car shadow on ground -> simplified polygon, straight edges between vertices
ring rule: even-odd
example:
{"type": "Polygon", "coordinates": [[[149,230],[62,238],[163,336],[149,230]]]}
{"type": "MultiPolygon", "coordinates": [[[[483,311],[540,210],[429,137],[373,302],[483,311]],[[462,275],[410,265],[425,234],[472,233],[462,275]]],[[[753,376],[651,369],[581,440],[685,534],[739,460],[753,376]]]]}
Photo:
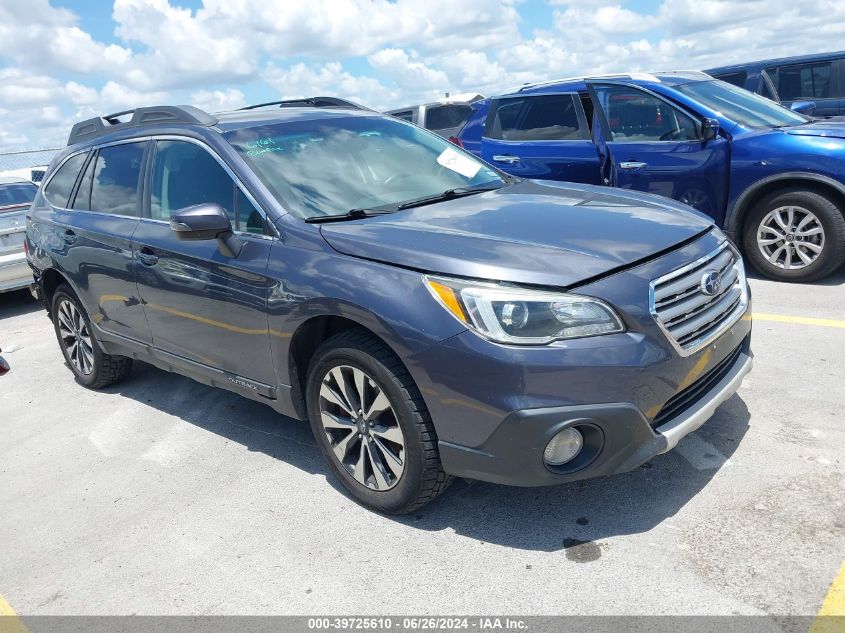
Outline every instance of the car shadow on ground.
{"type": "Polygon", "coordinates": [[[0,293],[0,322],[4,319],[23,315],[41,310],[43,310],[43,304],[35,300],[27,289],[12,291],[0,293]]]}
{"type": "MultiPolygon", "coordinates": [[[[555,551],[563,549],[575,560],[590,560],[600,555],[600,541],[608,537],[646,532],[674,515],[705,486],[732,455],[748,430],[750,416],[744,401],[737,395],[721,406],[713,417],[687,441],[692,445],[660,456],[629,473],[552,487],[520,488],[457,480],[439,499],[411,514],[390,519],[414,529],[434,531],[449,530],[481,542],[528,550],[555,551]]],[[[130,379],[105,391],[136,400],[258,452],[274,457],[309,473],[322,473],[338,493],[346,494],[325,465],[307,423],[279,415],[265,405],[157,369],[144,363],[136,363],[130,379]]]]}
{"type": "MultiPolygon", "coordinates": [[[[838,286],[845,285],[845,266],[843,266],[827,277],[817,281],[811,282],[795,282],[795,285],[808,286],[838,286]]],[[[746,270],[748,278],[753,280],[768,281],[775,283],[791,283],[789,282],[778,282],[770,279],[762,275],[751,266],[746,263],[746,270]]]]}

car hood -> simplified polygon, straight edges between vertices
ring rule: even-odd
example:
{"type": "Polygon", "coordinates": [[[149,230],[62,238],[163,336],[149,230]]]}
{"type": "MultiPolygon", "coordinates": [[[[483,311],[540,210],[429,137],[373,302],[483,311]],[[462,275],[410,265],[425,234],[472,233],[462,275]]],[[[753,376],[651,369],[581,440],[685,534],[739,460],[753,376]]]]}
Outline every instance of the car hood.
{"type": "Polygon", "coordinates": [[[646,194],[578,184],[522,181],[497,190],[362,220],[321,225],[322,235],[333,248],[344,254],[431,272],[483,279],[562,287],[567,287],[649,257],[709,230],[713,224],[710,218],[674,201],[646,194]]]}
{"type": "Polygon", "coordinates": [[[795,126],[780,129],[785,132],[793,135],[823,137],[839,138],[841,139],[845,138],[845,121],[837,120],[819,120],[807,124],[795,126]]]}

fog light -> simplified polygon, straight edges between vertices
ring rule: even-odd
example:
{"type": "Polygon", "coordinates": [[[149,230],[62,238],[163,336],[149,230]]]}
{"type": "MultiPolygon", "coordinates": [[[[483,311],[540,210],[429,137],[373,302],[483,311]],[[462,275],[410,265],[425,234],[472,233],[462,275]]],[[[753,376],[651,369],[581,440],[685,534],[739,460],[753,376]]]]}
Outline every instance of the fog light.
{"type": "Polygon", "coordinates": [[[556,434],[548,443],[544,451],[544,459],[547,464],[554,466],[560,466],[567,463],[576,457],[583,447],[583,436],[576,428],[567,428],[556,434]]]}

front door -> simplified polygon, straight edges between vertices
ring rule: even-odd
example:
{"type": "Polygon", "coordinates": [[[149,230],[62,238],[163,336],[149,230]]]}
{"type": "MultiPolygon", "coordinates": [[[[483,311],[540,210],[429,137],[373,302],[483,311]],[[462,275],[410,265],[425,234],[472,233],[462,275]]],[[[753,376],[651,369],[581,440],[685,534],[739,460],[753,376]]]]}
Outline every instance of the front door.
{"type": "Polygon", "coordinates": [[[701,139],[701,123],[697,118],[659,96],[638,87],[621,84],[597,84],[590,84],[590,93],[598,113],[600,126],[595,135],[601,152],[605,157],[605,183],[613,186],[652,193],[677,200],[708,214],[718,222],[723,220],[729,173],[730,142],[721,136],[710,140],[701,139]]]}
{"type": "Polygon", "coordinates": [[[520,177],[599,184],[600,172],[598,155],[590,137],[589,127],[578,94],[529,94],[491,100],[482,139],[482,158],[506,172],[520,177]]]}
{"type": "Polygon", "coordinates": [[[267,310],[270,283],[267,277],[268,258],[273,241],[265,218],[238,186],[220,160],[198,143],[180,140],[160,140],[155,143],[149,178],[149,199],[133,240],[133,252],[138,263],[137,283],[156,349],[178,358],[226,373],[238,384],[271,396],[276,380],[270,351],[267,310]],[[229,257],[221,251],[218,240],[193,240],[180,238],[169,226],[171,214],[179,209],[201,203],[218,203],[229,214],[232,226],[244,246],[238,257],[229,257]]]}

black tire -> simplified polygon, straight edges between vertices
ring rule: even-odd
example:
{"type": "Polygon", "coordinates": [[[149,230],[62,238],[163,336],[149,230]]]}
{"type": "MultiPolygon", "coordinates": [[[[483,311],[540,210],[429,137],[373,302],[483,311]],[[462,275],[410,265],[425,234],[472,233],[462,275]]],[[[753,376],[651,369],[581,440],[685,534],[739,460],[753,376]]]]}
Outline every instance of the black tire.
{"type": "MultiPolygon", "coordinates": [[[[315,353],[308,370],[306,385],[306,398],[309,420],[317,443],[332,471],[352,496],[364,506],[386,514],[402,514],[411,512],[431,501],[444,491],[453,480],[443,470],[439,455],[435,430],[424,401],[406,368],[385,344],[367,332],[360,330],[350,330],[339,334],[325,341],[315,353]],[[383,490],[375,490],[356,480],[335,454],[330,443],[329,432],[325,429],[321,420],[321,390],[324,379],[331,371],[340,368],[362,370],[386,396],[392,408],[391,423],[396,423],[402,432],[404,442],[403,471],[391,488],[383,490]]],[[[372,457],[369,459],[370,471],[374,474],[372,457]]]]}
{"type": "Polygon", "coordinates": [[[80,384],[91,389],[100,389],[117,383],[125,379],[132,369],[132,359],[120,356],[114,356],[104,353],[93,332],[90,328],[90,318],[78,298],[70,287],[63,284],[56,289],[52,299],[51,314],[58,343],[67,364],[80,384]],[[59,311],[64,302],[70,302],[78,312],[87,328],[88,337],[90,341],[90,351],[91,363],[82,365],[90,371],[85,372],[71,356],[67,339],[63,337],[59,311]]]}
{"type": "Polygon", "coordinates": [[[797,282],[810,282],[822,279],[836,271],[845,261],[845,218],[839,205],[829,198],[817,192],[792,188],[778,191],[766,196],[751,210],[744,225],[743,238],[743,250],[747,259],[758,272],[766,277],[780,281],[797,282]],[[824,242],[821,251],[813,262],[801,268],[790,270],[769,262],[758,244],[758,231],[768,214],[777,208],[793,206],[808,210],[817,218],[824,232],[824,242]]]}

